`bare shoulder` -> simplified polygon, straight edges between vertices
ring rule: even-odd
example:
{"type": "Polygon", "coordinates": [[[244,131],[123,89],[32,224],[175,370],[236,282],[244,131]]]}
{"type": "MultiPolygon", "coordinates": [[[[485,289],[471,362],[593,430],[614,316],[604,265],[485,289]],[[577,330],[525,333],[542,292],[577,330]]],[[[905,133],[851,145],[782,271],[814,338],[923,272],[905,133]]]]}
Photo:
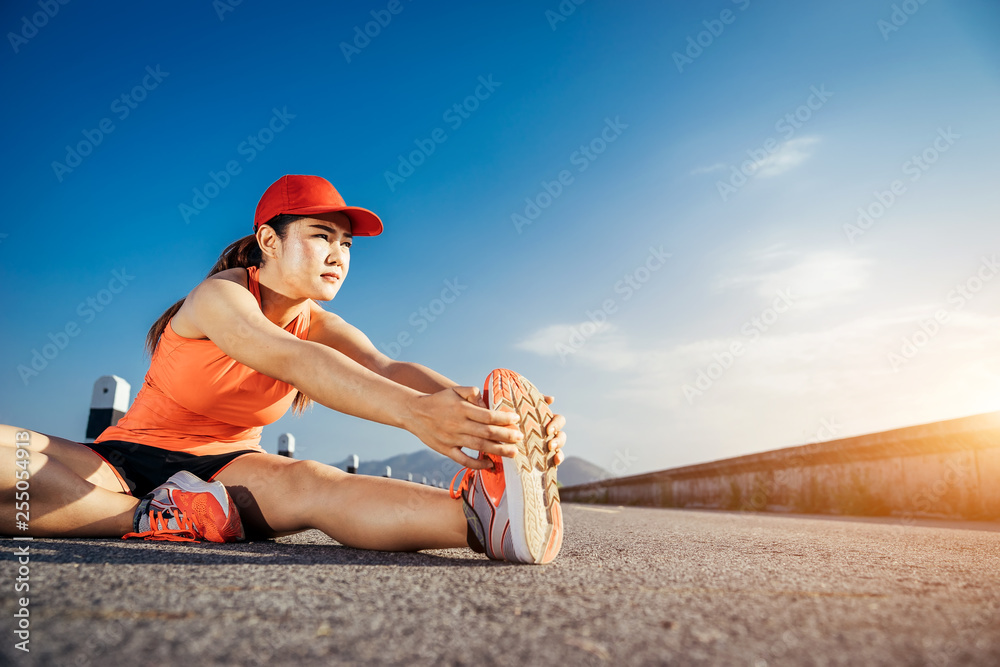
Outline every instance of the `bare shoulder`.
{"type": "Polygon", "coordinates": [[[238,283],[244,287],[248,287],[248,273],[246,268],[240,267],[237,267],[221,271],[208,277],[199,284],[195,289],[213,280],[223,280],[238,283]]]}
{"type": "Polygon", "coordinates": [[[195,309],[199,306],[201,301],[211,301],[218,298],[225,298],[225,293],[229,291],[228,284],[235,283],[247,290],[248,284],[247,269],[238,267],[222,271],[207,277],[189,293],[180,309],[173,317],[170,323],[174,332],[184,338],[199,339],[209,338],[196,324],[195,309]]]}
{"type": "Polygon", "coordinates": [[[180,318],[175,330],[182,336],[210,340],[227,356],[265,375],[294,385],[300,367],[295,362],[310,344],[274,324],[264,315],[256,298],[246,287],[246,269],[233,269],[215,274],[205,279],[190,292],[174,319],[180,318]]]}

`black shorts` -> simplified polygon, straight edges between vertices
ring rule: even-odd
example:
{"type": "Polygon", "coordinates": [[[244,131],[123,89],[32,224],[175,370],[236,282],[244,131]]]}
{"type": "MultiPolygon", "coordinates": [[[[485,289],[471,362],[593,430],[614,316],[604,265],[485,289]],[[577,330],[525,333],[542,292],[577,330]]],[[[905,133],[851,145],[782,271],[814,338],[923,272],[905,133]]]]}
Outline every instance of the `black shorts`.
{"type": "Polygon", "coordinates": [[[210,481],[236,458],[251,453],[261,453],[261,450],[247,449],[229,453],[212,455],[197,455],[123,441],[109,440],[98,443],[81,443],[96,453],[114,469],[121,480],[128,488],[131,495],[141,498],[165,482],[175,473],[184,470],[188,471],[205,481],[210,481]]]}

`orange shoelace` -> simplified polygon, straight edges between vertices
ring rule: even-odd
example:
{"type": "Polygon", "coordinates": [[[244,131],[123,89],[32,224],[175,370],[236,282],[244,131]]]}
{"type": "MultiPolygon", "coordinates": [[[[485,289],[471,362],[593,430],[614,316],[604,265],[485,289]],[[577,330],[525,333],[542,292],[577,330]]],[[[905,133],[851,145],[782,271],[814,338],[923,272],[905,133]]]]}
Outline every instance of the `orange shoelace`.
{"type": "Polygon", "coordinates": [[[464,468],[456,473],[449,486],[449,493],[451,498],[456,499],[462,495],[462,492],[469,488],[471,475],[474,471],[470,468],[464,468]],[[457,491],[454,487],[455,481],[461,474],[463,476],[457,491]]]}
{"type": "Polygon", "coordinates": [[[184,513],[176,509],[171,510],[175,517],[180,528],[172,529],[168,527],[168,520],[163,518],[161,510],[150,509],[149,516],[150,530],[139,533],[128,533],[121,539],[126,539],[134,537],[150,540],[171,541],[197,541],[197,533],[192,522],[188,519],[184,513]]]}
{"type": "Polygon", "coordinates": [[[465,468],[457,472],[450,483],[449,490],[450,496],[455,499],[459,498],[462,492],[468,489],[471,483],[472,474],[479,473],[487,475],[503,475],[503,464],[499,457],[491,454],[481,454],[482,458],[492,462],[494,469],[475,470],[471,468],[465,468]],[[461,475],[463,476],[458,489],[454,489],[455,480],[461,475]]]}

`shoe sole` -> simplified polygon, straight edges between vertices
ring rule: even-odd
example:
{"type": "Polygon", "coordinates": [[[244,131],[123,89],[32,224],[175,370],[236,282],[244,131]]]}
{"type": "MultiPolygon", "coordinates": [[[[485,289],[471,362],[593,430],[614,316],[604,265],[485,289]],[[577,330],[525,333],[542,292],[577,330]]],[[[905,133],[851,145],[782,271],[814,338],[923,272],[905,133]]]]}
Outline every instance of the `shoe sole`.
{"type": "Polygon", "coordinates": [[[541,394],[533,384],[515,372],[505,369],[495,369],[486,379],[483,392],[488,396],[490,409],[517,413],[520,418],[519,427],[524,437],[518,445],[518,453],[513,457],[502,457],[505,480],[512,541],[517,559],[526,563],[544,564],[554,559],[562,544],[562,517],[553,455],[546,449],[549,439],[545,437],[544,430],[553,414],[541,394]]]}
{"type": "Polygon", "coordinates": [[[241,541],[246,537],[236,506],[221,481],[207,482],[187,471],[178,471],[167,480],[167,484],[173,484],[182,491],[193,493],[208,493],[213,496],[225,513],[225,519],[221,525],[213,518],[213,513],[207,505],[198,504],[195,508],[199,515],[204,521],[206,528],[215,529],[211,533],[203,535],[207,540],[215,542],[224,542],[241,541]]]}

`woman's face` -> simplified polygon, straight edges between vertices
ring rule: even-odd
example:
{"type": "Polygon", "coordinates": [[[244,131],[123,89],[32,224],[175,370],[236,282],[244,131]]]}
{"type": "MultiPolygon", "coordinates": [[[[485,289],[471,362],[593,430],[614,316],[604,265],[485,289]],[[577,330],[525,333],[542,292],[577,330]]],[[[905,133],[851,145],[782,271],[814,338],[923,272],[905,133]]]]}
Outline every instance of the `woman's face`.
{"type": "Polygon", "coordinates": [[[283,278],[295,295],[322,301],[329,301],[335,297],[348,273],[350,261],[350,248],[352,241],[350,220],[345,214],[338,212],[300,219],[289,225],[285,239],[281,243],[281,252],[278,263],[283,278]]]}

